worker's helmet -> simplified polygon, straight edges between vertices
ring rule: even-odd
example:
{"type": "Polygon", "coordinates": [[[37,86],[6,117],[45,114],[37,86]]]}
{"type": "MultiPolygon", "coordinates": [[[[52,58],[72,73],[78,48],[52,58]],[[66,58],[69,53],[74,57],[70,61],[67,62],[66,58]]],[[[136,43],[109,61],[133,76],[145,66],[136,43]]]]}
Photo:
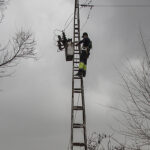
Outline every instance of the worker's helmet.
{"type": "Polygon", "coordinates": [[[82,37],[87,36],[89,35],[85,32],[84,32],[82,36],[82,37]]]}

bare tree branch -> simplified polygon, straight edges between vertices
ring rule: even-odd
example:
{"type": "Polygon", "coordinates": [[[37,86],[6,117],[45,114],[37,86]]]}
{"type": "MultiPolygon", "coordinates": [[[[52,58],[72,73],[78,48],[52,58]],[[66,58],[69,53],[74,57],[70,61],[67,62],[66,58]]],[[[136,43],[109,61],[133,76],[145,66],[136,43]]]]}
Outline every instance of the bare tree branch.
{"type": "Polygon", "coordinates": [[[0,55],[0,72],[1,76],[0,77],[4,76],[2,75],[6,76],[5,71],[6,73],[6,68],[11,67],[17,65],[17,63],[20,59],[25,58],[23,59],[31,58],[36,59],[35,47],[36,43],[31,32],[27,31],[22,31],[22,30],[17,33],[16,34],[12,39],[12,41],[7,44],[2,50],[1,48],[0,55]]]}
{"type": "Polygon", "coordinates": [[[0,23],[1,23],[4,17],[4,11],[7,7],[9,0],[0,0],[0,23]]]}
{"type": "Polygon", "coordinates": [[[125,129],[121,131],[122,134],[128,136],[131,140],[135,142],[136,141],[138,147],[144,146],[146,145],[150,145],[150,59],[149,55],[141,30],[140,31],[140,36],[146,59],[144,57],[142,61],[139,66],[134,66],[129,60],[129,65],[127,69],[127,73],[122,75],[121,73],[121,76],[124,83],[125,90],[127,91],[128,95],[126,105],[126,111],[122,112],[126,123],[121,125],[123,125],[125,129]],[[128,112],[129,113],[124,113],[124,112],[128,112]]]}

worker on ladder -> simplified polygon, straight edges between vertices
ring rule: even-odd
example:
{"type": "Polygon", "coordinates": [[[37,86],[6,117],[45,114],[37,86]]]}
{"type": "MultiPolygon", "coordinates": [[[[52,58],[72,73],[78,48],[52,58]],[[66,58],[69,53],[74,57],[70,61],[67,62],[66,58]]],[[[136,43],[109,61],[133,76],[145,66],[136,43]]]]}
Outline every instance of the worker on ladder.
{"type": "Polygon", "coordinates": [[[86,75],[87,64],[87,60],[90,54],[90,50],[92,47],[92,43],[88,36],[89,35],[85,32],[84,31],[82,38],[84,39],[82,40],[78,43],[75,45],[77,46],[81,44],[82,44],[81,52],[80,57],[79,70],[77,74],[75,75],[80,76],[81,76],[85,77],[86,75]]]}

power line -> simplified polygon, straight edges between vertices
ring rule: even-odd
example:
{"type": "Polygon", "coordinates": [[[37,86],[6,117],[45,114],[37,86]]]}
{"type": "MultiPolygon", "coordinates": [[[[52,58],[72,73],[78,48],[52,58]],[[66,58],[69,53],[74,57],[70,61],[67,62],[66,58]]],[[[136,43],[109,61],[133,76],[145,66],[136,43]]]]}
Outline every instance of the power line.
{"type": "Polygon", "coordinates": [[[88,4],[87,2],[88,5],[92,3],[93,0],[89,0],[88,4]]]}
{"type": "Polygon", "coordinates": [[[66,30],[70,24],[70,22],[72,21],[72,18],[73,18],[73,13],[68,17],[67,21],[65,22],[65,25],[64,25],[64,30],[66,30]],[[71,21],[69,22],[70,19],[71,19],[71,21]],[[69,24],[67,25],[67,23],[69,24]],[[69,22],[69,23],[68,23],[69,22]]]}
{"type": "Polygon", "coordinates": [[[84,4],[79,5],[82,7],[150,7],[150,5],[119,5],[115,4],[117,5],[113,4],[112,5],[106,4],[94,5],[84,4]]]}
{"type": "MultiPolygon", "coordinates": [[[[69,28],[68,28],[73,21],[74,18],[74,16],[73,17],[74,13],[71,14],[71,15],[68,17],[67,21],[65,22],[65,25],[64,25],[64,31],[69,28]]],[[[89,1],[88,0],[85,0],[85,2],[83,3],[83,5],[88,5],[92,3],[93,0],[89,0],[89,1]]],[[[83,7],[80,7],[81,10],[83,7]]],[[[89,15],[88,16],[89,16],[89,15]]],[[[88,17],[89,18],[89,17],[88,17]]],[[[88,19],[87,20],[88,20],[88,19]]],[[[86,21],[87,22],[87,21],[86,21]]],[[[85,24],[86,24],[86,23],[85,24]]]]}
{"type": "Polygon", "coordinates": [[[84,4],[86,4],[88,1],[89,0],[85,0],[84,4]]]}
{"type": "Polygon", "coordinates": [[[82,25],[81,30],[84,28],[88,21],[90,17],[91,12],[93,7],[90,7],[90,9],[86,20],[84,24],[82,25]]]}
{"type": "MultiPolygon", "coordinates": [[[[150,5],[126,5],[120,4],[122,5],[118,4],[109,4],[111,5],[107,4],[103,4],[95,5],[91,5],[91,4],[93,0],[88,0],[90,1],[86,0],[83,4],[80,4],[81,8],[86,7],[91,7],[89,8],[98,7],[109,7],[107,8],[115,7],[119,7],[117,8],[122,7],[128,7],[133,8],[136,7],[134,8],[140,7],[138,8],[143,7],[150,7],[150,5]]],[[[67,20],[65,24],[64,29],[65,30],[68,28],[73,21],[73,13],[72,13],[67,20]]],[[[86,25],[89,18],[90,12],[91,14],[91,9],[90,9],[87,19],[83,26],[85,26],[86,25]]]]}
{"type": "Polygon", "coordinates": [[[83,8],[86,7],[90,7],[90,8],[87,18],[85,22],[82,26],[81,30],[84,28],[88,21],[90,17],[91,11],[93,7],[150,7],[150,5],[110,5],[106,4],[100,5],[90,5],[91,2],[92,4],[92,0],[88,0],[90,1],[86,4],[86,3],[80,5],[82,9],[83,8]]]}
{"type": "MultiPolygon", "coordinates": [[[[64,30],[64,32],[67,28],[68,30],[68,28],[73,21],[74,18],[72,17],[69,23],[65,25],[64,30]]],[[[68,20],[69,20],[69,19],[68,18],[68,20]]],[[[68,21],[67,20],[67,22],[68,22],[68,21]]]]}

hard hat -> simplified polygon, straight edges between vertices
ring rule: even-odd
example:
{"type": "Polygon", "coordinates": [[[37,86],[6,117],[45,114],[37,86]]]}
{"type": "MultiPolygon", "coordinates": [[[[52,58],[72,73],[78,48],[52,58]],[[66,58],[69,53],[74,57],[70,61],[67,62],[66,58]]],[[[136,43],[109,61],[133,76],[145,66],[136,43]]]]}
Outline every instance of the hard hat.
{"type": "Polygon", "coordinates": [[[84,32],[82,36],[82,37],[87,36],[89,35],[85,32],[84,32]]]}

